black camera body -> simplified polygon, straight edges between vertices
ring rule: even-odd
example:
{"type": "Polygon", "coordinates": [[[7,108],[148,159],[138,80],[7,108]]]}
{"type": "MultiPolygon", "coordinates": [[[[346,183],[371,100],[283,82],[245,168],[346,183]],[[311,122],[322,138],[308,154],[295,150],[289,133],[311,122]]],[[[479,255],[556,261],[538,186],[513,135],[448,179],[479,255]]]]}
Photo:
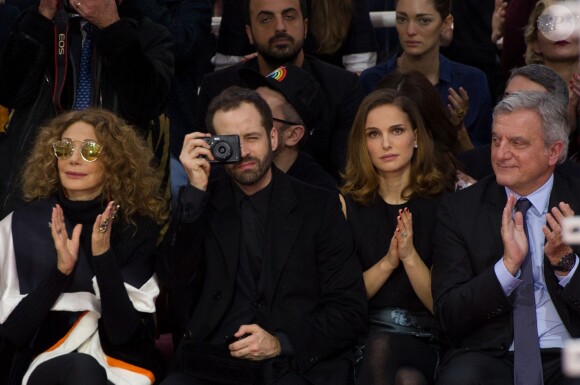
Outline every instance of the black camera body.
{"type": "Polygon", "coordinates": [[[237,163],[241,161],[241,152],[240,139],[238,135],[225,135],[221,136],[215,136],[203,138],[209,145],[212,154],[215,159],[209,163],[237,163]]]}

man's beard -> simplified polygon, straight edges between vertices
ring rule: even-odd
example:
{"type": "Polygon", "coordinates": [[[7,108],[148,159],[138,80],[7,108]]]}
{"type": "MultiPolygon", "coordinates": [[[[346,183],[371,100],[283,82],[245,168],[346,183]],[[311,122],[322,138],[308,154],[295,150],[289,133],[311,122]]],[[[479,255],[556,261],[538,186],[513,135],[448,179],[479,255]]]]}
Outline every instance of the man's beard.
{"type": "Polygon", "coordinates": [[[256,183],[261,180],[270,168],[271,167],[273,154],[272,151],[268,151],[267,155],[262,159],[250,156],[243,158],[241,162],[254,161],[257,167],[258,168],[251,170],[237,170],[235,165],[228,165],[225,169],[228,175],[236,182],[241,185],[251,185],[256,183]]]}
{"type": "Polygon", "coordinates": [[[278,33],[268,40],[268,45],[256,44],[256,48],[265,61],[273,67],[277,67],[287,63],[293,63],[303,49],[303,41],[301,40],[297,42],[293,37],[285,33],[278,33]],[[281,50],[274,46],[274,41],[279,38],[285,38],[291,43],[281,50]]]}

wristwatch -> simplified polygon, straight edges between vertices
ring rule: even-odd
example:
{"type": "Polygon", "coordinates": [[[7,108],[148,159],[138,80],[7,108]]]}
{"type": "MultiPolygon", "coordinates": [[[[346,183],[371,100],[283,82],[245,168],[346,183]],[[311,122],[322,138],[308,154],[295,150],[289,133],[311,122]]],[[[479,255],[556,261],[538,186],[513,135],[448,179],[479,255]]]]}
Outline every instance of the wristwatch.
{"type": "Polygon", "coordinates": [[[554,270],[557,271],[564,272],[568,272],[572,270],[575,264],[576,259],[575,256],[574,252],[570,252],[570,253],[565,254],[559,261],[556,265],[551,265],[554,270]]]}

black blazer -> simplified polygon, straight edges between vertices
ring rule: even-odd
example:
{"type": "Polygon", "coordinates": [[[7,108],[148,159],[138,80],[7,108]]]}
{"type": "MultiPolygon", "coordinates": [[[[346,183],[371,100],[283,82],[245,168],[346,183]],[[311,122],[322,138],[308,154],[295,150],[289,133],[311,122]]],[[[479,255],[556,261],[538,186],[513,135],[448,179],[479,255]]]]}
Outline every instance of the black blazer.
{"type": "MultiPolygon", "coordinates": [[[[367,315],[367,304],[361,269],[356,255],[351,233],[343,216],[337,193],[310,186],[286,175],[274,167],[267,239],[266,264],[262,271],[264,278],[264,302],[255,322],[270,333],[283,332],[292,345],[295,355],[291,364],[300,372],[306,371],[318,362],[338,355],[353,345],[357,336],[364,331],[367,315]]],[[[208,342],[226,313],[233,298],[239,253],[240,219],[229,177],[225,175],[208,188],[211,194],[203,210],[196,210],[186,202],[189,194],[203,194],[189,185],[182,193],[183,217],[194,219],[189,223],[181,221],[168,257],[171,284],[194,288],[196,269],[205,266],[200,298],[189,320],[180,349],[195,342],[208,342]]],[[[187,312],[186,301],[192,298],[192,291],[181,308],[187,312]]]]}
{"type": "MultiPolygon", "coordinates": [[[[493,174],[470,187],[444,198],[438,216],[438,225],[436,230],[432,274],[432,283],[435,311],[444,332],[449,337],[452,346],[451,355],[470,350],[485,351],[495,355],[500,355],[509,350],[513,337],[512,298],[505,295],[494,271],[494,265],[503,255],[503,245],[500,232],[502,211],[507,201],[504,187],[497,184],[493,174]]],[[[544,258],[544,276],[550,296],[564,324],[572,337],[580,337],[580,273],[577,272],[565,288],[560,286],[548,259],[544,258]]],[[[565,175],[556,169],[549,205],[550,209],[562,201],[569,203],[576,214],[580,213],[580,179],[565,175]]],[[[574,251],[580,255],[580,248],[575,246],[574,251]]]]}

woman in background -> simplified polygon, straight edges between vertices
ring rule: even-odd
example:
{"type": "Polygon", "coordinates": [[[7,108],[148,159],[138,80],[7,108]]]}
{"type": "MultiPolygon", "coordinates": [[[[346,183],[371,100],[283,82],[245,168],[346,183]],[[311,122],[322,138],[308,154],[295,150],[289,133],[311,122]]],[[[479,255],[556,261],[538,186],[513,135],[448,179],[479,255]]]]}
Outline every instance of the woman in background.
{"type": "Polygon", "coordinates": [[[101,110],[90,109],[63,114],[42,128],[26,163],[23,178],[23,190],[27,205],[9,214],[0,224],[0,343],[4,352],[9,348],[15,353],[10,370],[10,383],[34,385],[104,385],[124,383],[150,385],[163,375],[163,359],[154,346],[154,329],[153,316],[158,287],[154,273],[156,244],[161,226],[167,216],[167,204],[160,193],[160,178],[151,165],[153,155],[136,131],[111,113],[101,110]]]}
{"type": "Polygon", "coordinates": [[[448,109],[450,118],[456,127],[464,125],[474,146],[479,146],[489,143],[491,139],[491,99],[485,74],[479,69],[451,61],[440,53],[440,37],[448,32],[452,26],[453,18],[451,14],[451,0],[396,0],[396,28],[402,50],[386,61],[364,71],[361,75],[361,82],[368,93],[375,89],[382,78],[387,74],[396,70],[405,73],[414,70],[421,72],[437,90],[443,106],[448,109]]]}

